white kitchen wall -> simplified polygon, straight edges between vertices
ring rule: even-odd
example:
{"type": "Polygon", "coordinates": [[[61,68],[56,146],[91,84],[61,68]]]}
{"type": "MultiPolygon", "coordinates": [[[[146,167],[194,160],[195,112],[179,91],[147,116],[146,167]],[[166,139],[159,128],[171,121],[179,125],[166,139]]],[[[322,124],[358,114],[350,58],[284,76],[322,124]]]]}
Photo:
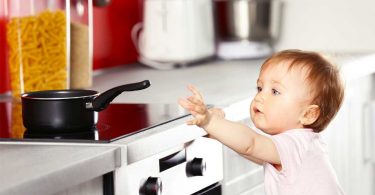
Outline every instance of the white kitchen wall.
{"type": "Polygon", "coordinates": [[[291,48],[295,48],[333,52],[375,52],[375,0],[282,0],[284,4],[281,20],[281,28],[279,40],[275,45],[276,50],[291,48]]]}

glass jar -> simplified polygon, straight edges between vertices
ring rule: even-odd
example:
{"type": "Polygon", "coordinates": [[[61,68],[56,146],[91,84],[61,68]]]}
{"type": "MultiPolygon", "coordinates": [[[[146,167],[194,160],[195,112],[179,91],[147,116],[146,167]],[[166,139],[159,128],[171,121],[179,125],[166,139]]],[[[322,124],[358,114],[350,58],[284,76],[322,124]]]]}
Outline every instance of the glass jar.
{"type": "Polygon", "coordinates": [[[89,0],[70,0],[70,49],[70,88],[75,89],[79,89],[88,88],[92,86],[92,73],[93,67],[92,63],[93,55],[93,36],[92,32],[93,24],[93,19],[92,6],[93,1],[89,0]]]}
{"type": "Polygon", "coordinates": [[[77,51],[73,47],[77,47],[76,43],[71,42],[77,39],[75,31],[81,30],[79,34],[80,57],[86,60],[79,60],[81,66],[91,67],[91,63],[90,56],[92,48],[91,37],[92,5],[90,0],[8,0],[8,19],[7,29],[8,61],[10,73],[11,85],[11,89],[13,97],[20,97],[20,94],[27,92],[45,90],[70,89],[70,78],[72,66],[78,55],[72,55],[71,51],[77,51]]]}

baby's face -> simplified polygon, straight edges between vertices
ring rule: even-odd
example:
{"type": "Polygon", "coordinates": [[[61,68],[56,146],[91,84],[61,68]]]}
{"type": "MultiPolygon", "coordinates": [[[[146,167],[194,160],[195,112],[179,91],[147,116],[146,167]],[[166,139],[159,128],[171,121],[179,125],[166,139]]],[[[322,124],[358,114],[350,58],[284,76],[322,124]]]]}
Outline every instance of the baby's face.
{"type": "Polygon", "coordinates": [[[298,67],[288,70],[288,64],[277,64],[269,66],[260,73],[257,83],[258,92],[251,104],[250,111],[252,120],[257,128],[269,134],[277,134],[290,129],[303,128],[303,126],[299,120],[303,114],[303,110],[310,104],[312,98],[311,89],[307,80],[306,81],[307,71],[298,67]]]}

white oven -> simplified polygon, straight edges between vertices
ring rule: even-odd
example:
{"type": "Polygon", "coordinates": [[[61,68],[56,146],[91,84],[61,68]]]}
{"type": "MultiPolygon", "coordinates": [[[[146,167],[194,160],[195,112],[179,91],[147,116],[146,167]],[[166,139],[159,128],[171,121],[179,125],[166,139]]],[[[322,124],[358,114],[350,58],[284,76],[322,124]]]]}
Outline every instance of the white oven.
{"type": "MultiPolygon", "coordinates": [[[[158,142],[159,135],[155,135],[155,140],[150,139],[150,136],[143,141],[139,139],[134,143],[129,143],[127,146],[126,162],[118,169],[114,173],[114,188],[115,194],[138,195],[152,195],[157,194],[166,195],[213,194],[217,195],[221,194],[221,181],[223,178],[223,167],[222,144],[215,140],[204,137],[199,137],[190,141],[181,143],[165,150],[163,147],[165,139],[160,139],[158,142]],[[145,153],[151,154],[153,155],[145,155],[145,153]]],[[[166,135],[166,140],[172,139],[176,137],[166,135]]],[[[184,130],[189,132],[190,128],[184,130]]]]}

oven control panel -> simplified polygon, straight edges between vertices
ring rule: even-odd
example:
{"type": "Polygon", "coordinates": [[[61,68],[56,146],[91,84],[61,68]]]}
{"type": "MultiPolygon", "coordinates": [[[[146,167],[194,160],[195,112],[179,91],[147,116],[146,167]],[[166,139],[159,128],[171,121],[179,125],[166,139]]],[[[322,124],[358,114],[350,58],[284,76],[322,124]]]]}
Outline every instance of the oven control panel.
{"type": "Polygon", "coordinates": [[[115,185],[123,185],[115,187],[117,194],[142,195],[188,195],[193,194],[214,184],[223,180],[223,173],[222,144],[215,140],[203,137],[201,137],[193,141],[161,153],[133,163],[122,168],[117,173],[117,180],[121,176],[122,181],[117,181],[115,185]]]}
{"type": "MultiPolygon", "coordinates": [[[[140,194],[145,195],[158,195],[162,194],[162,183],[161,178],[157,177],[148,177],[146,181],[141,185],[140,190],[140,194]]],[[[206,168],[206,164],[203,158],[194,158],[194,159],[186,163],[186,174],[188,177],[199,176],[203,176],[205,172],[206,168]]],[[[167,169],[162,167],[167,167],[169,168],[177,165],[181,163],[186,161],[185,154],[184,156],[180,155],[183,153],[184,155],[186,150],[184,150],[172,155],[175,159],[168,158],[168,162],[165,162],[165,159],[161,159],[161,161],[159,161],[160,170],[163,171],[167,169]],[[181,159],[176,159],[176,157],[182,157],[181,159]],[[163,164],[167,164],[169,166],[167,166],[163,164]]]]}
{"type": "Polygon", "coordinates": [[[187,176],[203,176],[206,170],[206,164],[203,158],[194,158],[193,160],[189,161],[186,165],[186,172],[187,176]]]}

